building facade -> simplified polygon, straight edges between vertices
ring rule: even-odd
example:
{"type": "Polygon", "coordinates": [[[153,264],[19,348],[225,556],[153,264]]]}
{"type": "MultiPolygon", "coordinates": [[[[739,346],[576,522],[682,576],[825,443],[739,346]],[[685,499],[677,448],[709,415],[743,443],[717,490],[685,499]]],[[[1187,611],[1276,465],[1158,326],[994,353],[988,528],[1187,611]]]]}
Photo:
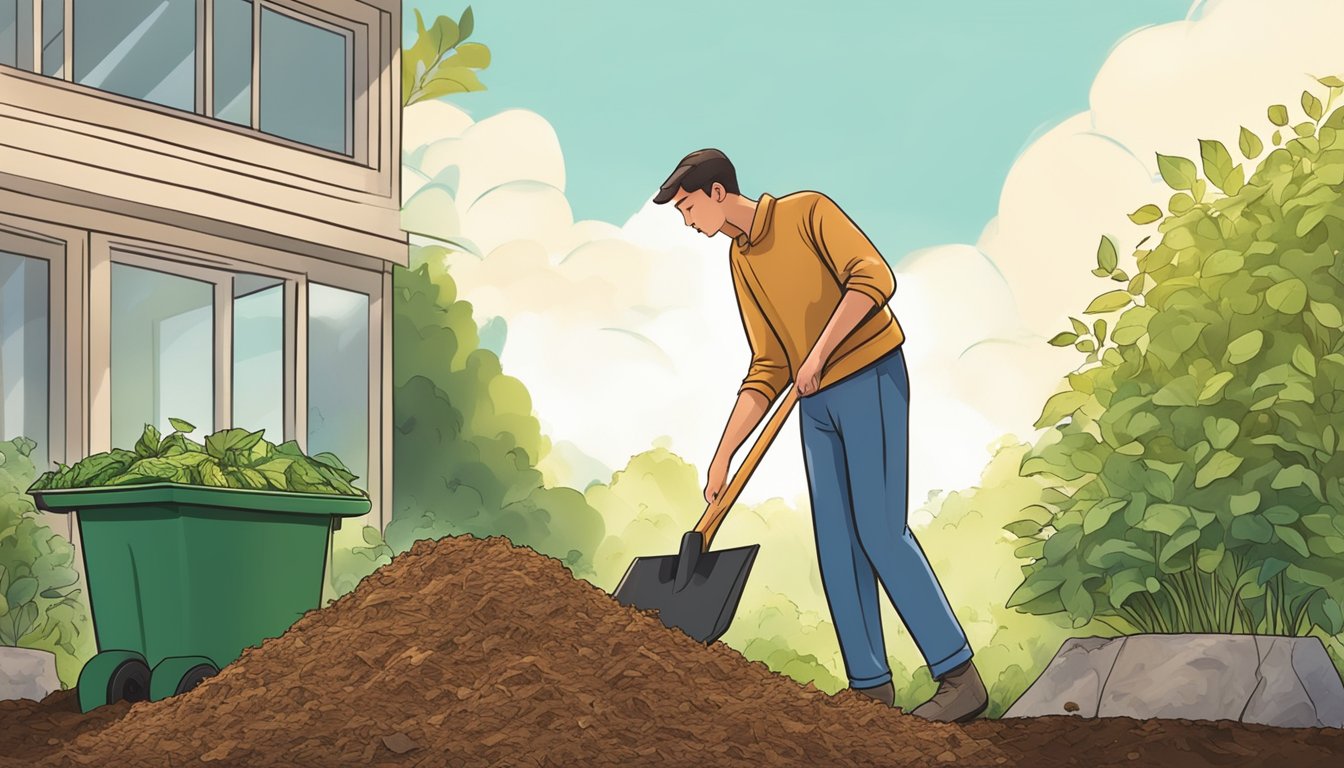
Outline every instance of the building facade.
{"type": "MultiPolygon", "coordinates": [[[[0,0],[0,440],[26,435],[39,443],[33,457],[41,470],[115,447],[131,448],[147,423],[171,432],[170,417],[195,424],[194,438],[228,426],[262,430],[273,443],[294,439],[309,452],[333,451],[359,476],[374,505],[366,523],[383,527],[391,508],[391,269],[407,263],[407,239],[399,224],[401,2],[385,0],[0,0]]],[[[54,518],[53,527],[75,537],[70,521],[54,518]]]]}

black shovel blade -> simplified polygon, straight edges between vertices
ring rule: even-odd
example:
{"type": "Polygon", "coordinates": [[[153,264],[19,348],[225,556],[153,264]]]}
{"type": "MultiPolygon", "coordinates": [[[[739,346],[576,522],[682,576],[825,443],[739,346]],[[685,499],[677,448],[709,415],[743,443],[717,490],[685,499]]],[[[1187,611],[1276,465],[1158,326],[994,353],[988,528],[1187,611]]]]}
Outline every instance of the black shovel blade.
{"type": "Polygon", "coordinates": [[[751,545],[744,547],[704,552],[695,557],[689,580],[681,589],[677,589],[676,570],[683,557],[679,555],[636,557],[613,594],[619,603],[645,610],[657,610],[662,621],[666,626],[680,629],[696,640],[707,644],[715,641],[728,630],[740,600],[744,586],[760,546],[751,545]]]}

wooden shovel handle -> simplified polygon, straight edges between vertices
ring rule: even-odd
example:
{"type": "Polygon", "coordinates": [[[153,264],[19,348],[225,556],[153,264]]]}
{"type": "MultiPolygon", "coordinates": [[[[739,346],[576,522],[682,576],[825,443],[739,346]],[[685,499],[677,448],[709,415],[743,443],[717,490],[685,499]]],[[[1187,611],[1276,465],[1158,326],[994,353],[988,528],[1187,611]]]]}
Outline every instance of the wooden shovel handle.
{"type": "Polygon", "coordinates": [[[703,535],[703,550],[707,551],[719,527],[767,450],[793,409],[797,399],[796,385],[790,387],[751,448],[723,493],[708,506],[694,529],[703,535]]]}

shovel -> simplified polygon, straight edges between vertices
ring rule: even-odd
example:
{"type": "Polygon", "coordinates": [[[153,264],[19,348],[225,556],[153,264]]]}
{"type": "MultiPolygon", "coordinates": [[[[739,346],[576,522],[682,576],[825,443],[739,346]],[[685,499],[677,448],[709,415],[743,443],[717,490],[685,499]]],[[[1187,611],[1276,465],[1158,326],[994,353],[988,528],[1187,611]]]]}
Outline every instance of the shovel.
{"type": "Polygon", "coordinates": [[[618,602],[645,610],[657,610],[664,625],[680,629],[695,640],[711,644],[727,631],[737,608],[747,578],[759,549],[759,544],[710,552],[709,547],[724,518],[792,410],[797,400],[796,389],[791,386],[722,494],[708,506],[694,529],[684,534],[678,555],[636,557],[613,593],[618,602]]]}

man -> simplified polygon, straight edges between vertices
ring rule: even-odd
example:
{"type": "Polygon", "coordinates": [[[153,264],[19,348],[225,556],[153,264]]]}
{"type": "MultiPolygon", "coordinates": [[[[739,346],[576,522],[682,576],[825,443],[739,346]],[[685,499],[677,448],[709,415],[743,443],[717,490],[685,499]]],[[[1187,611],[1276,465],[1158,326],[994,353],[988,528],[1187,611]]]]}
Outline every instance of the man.
{"type": "Polygon", "coordinates": [[[721,151],[706,148],[686,156],[660,188],[654,203],[674,203],[687,225],[710,237],[722,232],[731,238],[729,260],[740,313],[753,357],[708,473],[705,496],[710,503],[725,490],[730,460],[789,382],[796,381],[802,437],[821,576],[851,687],[891,706],[895,695],[883,638],[877,588],[879,580],[905,623],[939,685],[934,697],[912,713],[932,720],[964,722],[985,711],[988,698],[966,637],[907,522],[909,382],[902,347],[905,335],[888,305],[896,283],[889,265],[859,228],[827,196],[807,190],[776,199],[765,193],[756,201],[740,194],[734,166],[721,151]]]}

